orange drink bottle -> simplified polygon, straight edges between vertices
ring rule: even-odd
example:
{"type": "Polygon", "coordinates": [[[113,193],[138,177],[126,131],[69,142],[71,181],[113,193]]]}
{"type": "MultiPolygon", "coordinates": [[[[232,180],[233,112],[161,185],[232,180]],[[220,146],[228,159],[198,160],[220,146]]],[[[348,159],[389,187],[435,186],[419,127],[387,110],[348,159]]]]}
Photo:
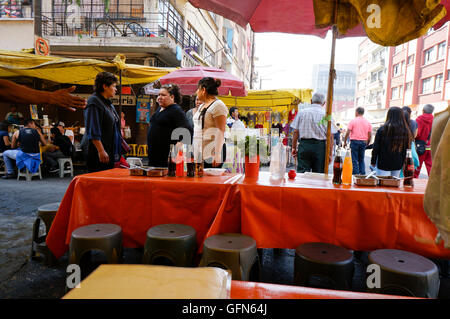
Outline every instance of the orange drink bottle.
{"type": "Polygon", "coordinates": [[[347,150],[346,153],[343,166],[342,173],[342,184],[347,185],[351,185],[352,183],[352,160],[350,150],[347,150]]]}

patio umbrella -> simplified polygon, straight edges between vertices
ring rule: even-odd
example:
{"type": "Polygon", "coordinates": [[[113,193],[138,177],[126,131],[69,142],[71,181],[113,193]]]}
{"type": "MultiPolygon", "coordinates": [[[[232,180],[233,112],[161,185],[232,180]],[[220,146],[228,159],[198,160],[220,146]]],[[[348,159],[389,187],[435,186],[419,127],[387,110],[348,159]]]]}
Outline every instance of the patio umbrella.
{"type": "Polygon", "coordinates": [[[374,42],[386,46],[395,46],[421,36],[425,34],[431,27],[438,28],[450,19],[450,0],[435,1],[423,0],[276,0],[188,0],[192,5],[199,8],[211,11],[235,22],[243,27],[249,24],[254,32],[278,32],[313,35],[325,37],[329,30],[333,29],[332,47],[327,98],[327,114],[326,118],[328,122],[326,155],[324,172],[328,174],[329,143],[331,132],[331,117],[333,97],[333,86],[336,73],[334,67],[336,38],[346,36],[367,36],[374,42]]]}
{"type": "Polygon", "coordinates": [[[218,89],[220,95],[245,96],[247,95],[243,80],[242,81],[233,75],[221,69],[201,66],[196,66],[194,67],[187,67],[178,69],[160,78],[159,80],[162,85],[169,84],[177,84],[180,88],[181,94],[186,95],[194,95],[198,86],[198,81],[204,77],[210,77],[221,80],[221,85],[218,89]]]}

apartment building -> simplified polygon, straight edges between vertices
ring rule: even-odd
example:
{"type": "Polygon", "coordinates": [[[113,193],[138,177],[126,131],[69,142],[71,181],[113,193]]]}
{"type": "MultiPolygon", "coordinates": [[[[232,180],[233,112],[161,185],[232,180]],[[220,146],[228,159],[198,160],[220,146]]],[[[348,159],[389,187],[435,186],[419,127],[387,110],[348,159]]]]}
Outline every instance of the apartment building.
{"type": "MultiPolygon", "coordinates": [[[[333,99],[333,105],[332,110],[335,119],[339,121],[345,117],[346,111],[354,109],[355,90],[356,82],[356,76],[357,64],[335,64],[336,78],[334,82],[333,99]]],[[[320,64],[318,65],[314,65],[313,70],[312,86],[313,92],[323,93],[327,97],[329,72],[329,64],[320,64]]]]}
{"type": "Polygon", "coordinates": [[[430,30],[426,35],[419,38],[398,46],[389,48],[389,55],[387,83],[389,88],[386,95],[386,107],[399,106],[410,106],[414,112],[413,117],[422,114],[422,109],[425,104],[434,104],[436,112],[446,109],[450,98],[450,66],[448,63],[449,53],[450,29],[448,23],[438,30],[430,30]]]}
{"type": "MultiPolygon", "coordinates": [[[[50,43],[50,54],[78,58],[112,59],[118,52],[127,55],[127,62],[153,66],[168,66],[172,67],[200,65],[219,67],[234,74],[250,87],[253,34],[249,26],[245,29],[226,19],[207,11],[196,9],[185,0],[109,0],[109,7],[105,7],[105,0],[81,0],[79,7],[75,1],[61,0],[42,0],[41,14],[34,17],[35,23],[41,26],[42,36],[50,43]]],[[[34,34],[31,2],[15,0],[2,0],[0,11],[0,32],[10,35],[0,40],[3,48],[13,50],[34,48],[34,34]]]]}
{"type": "MultiPolygon", "coordinates": [[[[384,121],[386,113],[386,109],[385,105],[387,81],[386,81],[388,61],[387,57],[389,48],[381,46],[370,41],[367,37],[360,43],[359,47],[356,90],[355,99],[355,107],[363,107],[365,110],[365,117],[374,123],[384,121]]],[[[354,118],[354,109],[350,117],[354,118]]]]}

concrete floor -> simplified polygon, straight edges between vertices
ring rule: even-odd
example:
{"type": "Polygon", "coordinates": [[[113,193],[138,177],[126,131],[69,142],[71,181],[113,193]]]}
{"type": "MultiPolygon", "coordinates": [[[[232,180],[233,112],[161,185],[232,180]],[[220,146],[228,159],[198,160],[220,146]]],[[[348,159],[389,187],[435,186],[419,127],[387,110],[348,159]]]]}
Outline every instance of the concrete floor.
{"type": "MultiPolygon", "coordinates": [[[[19,298],[43,298],[50,299],[61,298],[65,293],[66,268],[68,259],[67,254],[60,258],[57,265],[50,267],[43,266],[41,262],[34,260],[30,260],[32,226],[36,216],[36,208],[44,204],[61,201],[70,182],[70,177],[61,178],[54,176],[47,176],[42,180],[35,179],[31,182],[12,180],[0,180],[0,299],[19,298]]],[[[260,249],[261,265],[261,282],[293,285],[294,249],[260,249]]],[[[355,272],[352,284],[352,291],[361,292],[365,290],[365,272],[367,261],[367,254],[362,252],[361,257],[355,259],[355,272]]],[[[124,253],[124,263],[133,264],[141,263],[143,253],[141,249],[125,248],[124,253]]],[[[90,262],[86,263],[82,269],[82,277],[86,276],[105,260],[101,253],[92,253],[90,262]]],[[[442,273],[439,298],[450,298],[450,280],[447,275],[442,273]]],[[[310,283],[313,287],[330,288],[326,282],[318,278],[310,283]]],[[[439,266],[443,265],[442,261],[434,260],[439,266]]]]}

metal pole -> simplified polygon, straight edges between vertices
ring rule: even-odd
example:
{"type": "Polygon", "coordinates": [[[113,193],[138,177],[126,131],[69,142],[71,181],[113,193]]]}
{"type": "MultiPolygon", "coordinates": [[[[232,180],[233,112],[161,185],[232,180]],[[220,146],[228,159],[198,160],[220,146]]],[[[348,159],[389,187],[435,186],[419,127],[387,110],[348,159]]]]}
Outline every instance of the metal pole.
{"type": "Polygon", "coordinates": [[[327,176],[328,172],[329,158],[330,153],[331,131],[331,120],[333,97],[333,93],[334,81],[336,76],[335,65],[335,49],[337,34],[338,32],[335,24],[332,29],[333,34],[332,41],[332,46],[330,66],[329,77],[328,81],[327,102],[326,119],[327,117],[327,132],[326,147],[326,151],[324,172],[327,176]]]}
{"type": "Polygon", "coordinates": [[[122,71],[120,68],[119,73],[119,108],[120,114],[119,112],[120,129],[122,129],[122,123],[121,119],[122,109],[122,71]]]}
{"type": "Polygon", "coordinates": [[[40,0],[35,0],[33,1],[34,21],[34,32],[35,36],[40,37],[42,36],[42,1],[40,0]]]}
{"type": "Polygon", "coordinates": [[[254,69],[254,59],[255,41],[255,36],[253,31],[252,34],[252,40],[251,57],[251,65],[250,82],[250,89],[253,89],[253,85],[254,75],[253,77],[254,69]]]}

